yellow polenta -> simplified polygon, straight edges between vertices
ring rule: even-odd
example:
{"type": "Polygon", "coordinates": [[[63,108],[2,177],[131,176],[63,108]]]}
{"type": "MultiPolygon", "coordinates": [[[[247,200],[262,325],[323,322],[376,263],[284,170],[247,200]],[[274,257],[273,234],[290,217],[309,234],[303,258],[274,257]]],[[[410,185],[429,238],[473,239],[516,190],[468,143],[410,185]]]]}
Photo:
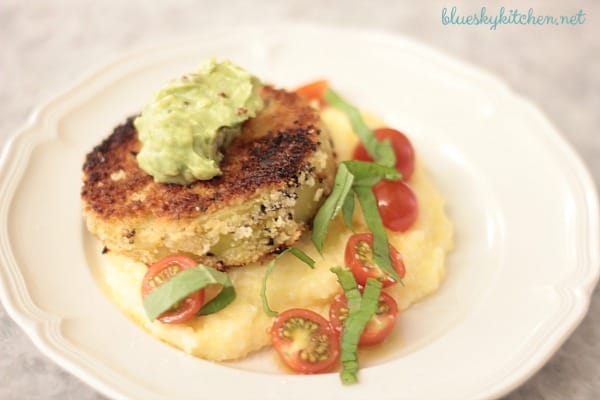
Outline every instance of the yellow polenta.
{"type": "MultiPolygon", "coordinates": [[[[122,311],[158,338],[193,355],[215,361],[236,359],[241,358],[270,344],[268,330],[273,320],[263,312],[260,295],[261,282],[265,273],[266,265],[253,264],[243,267],[230,269],[229,274],[238,294],[236,300],[225,309],[215,314],[200,317],[190,323],[175,325],[166,325],[157,321],[151,322],[145,317],[140,292],[140,285],[147,268],[145,265],[114,253],[107,253],[100,269],[100,278],[104,289],[122,311]]],[[[401,234],[389,233],[389,240],[403,256],[406,268],[405,285],[395,285],[386,289],[396,300],[401,311],[437,289],[445,274],[445,255],[452,247],[452,226],[444,212],[444,200],[429,181],[421,165],[417,165],[409,184],[418,198],[419,216],[414,226],[407,232],[401,234]]],[[[312,309],[327,317],[328,308],[333,297],[341,290],[334,274],[330,272],[330,267],[344,264],[344,250],[347,240],[352,233],[345,226],[339,216],[330,226],[322,257],[318,255],[310,241],[309,233],[305,234],[297,245],[318,261],[315,269],[311,269],[289,254],[282,256],[268,282],[268,296],[271,307],[277,311],[298,307],[312,309]]],[[[322,113],[322,118],[330,130],[339,161],[350,158],[357,141],[344,115],[327,107],[322,113]]],[[[368,231],[358,209],[354,217],[356,232],[368,231]]],[[[365,119],[370,126],[375,127],[383,125],[375,118],[365,114],[365,119]]]]}

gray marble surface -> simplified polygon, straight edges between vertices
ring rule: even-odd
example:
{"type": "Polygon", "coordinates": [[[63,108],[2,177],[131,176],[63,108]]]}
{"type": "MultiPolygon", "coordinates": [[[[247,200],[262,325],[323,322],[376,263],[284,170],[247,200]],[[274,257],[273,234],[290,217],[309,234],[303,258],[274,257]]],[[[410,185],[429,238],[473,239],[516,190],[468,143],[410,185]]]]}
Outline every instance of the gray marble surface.
{"type": "MultiPolygon", "coordinates": [[[[600,99],[600,2],[596,1],[459,1],[364,1],[356,0],[286,1],[280,0],[253,2],[243,0],[212,2],[201,1],[153,2],[141,0],[120,0],[89,1],[69,0],[41,1],[1,0],[0,8],[0,147],[8,136],[24,123],[32,109],[51,97],[95,65],[106,62],[119,53],[217,26],[243,24],[266,24],[285,21],[308,21],[319,24],[384,30],[409,36],[493,72],[506,81],[519,93],[533,100],[546,114],[577,150],[591,171],[596,184],[600,185],[600,99]],[[454,6],[465,13],[478,11],[484,4],[491,13],[504,5],[508,9],[516,7],[525,12],[531,7],[538,15],[573,15],[581,8],[586,14],[586,23],[575,26],[499,26],[495,31],[483,26],[444,26],[441,22],[441,8],[454,6]]],[[[509,400],[537,399],[568,400],[600,399],[600,294],[596,290],[587,318],[539,373],[505,398],[509,400]]],[[[101,395],[45,358],[0,306],[0,399],[105,399],[101,395]]]]}

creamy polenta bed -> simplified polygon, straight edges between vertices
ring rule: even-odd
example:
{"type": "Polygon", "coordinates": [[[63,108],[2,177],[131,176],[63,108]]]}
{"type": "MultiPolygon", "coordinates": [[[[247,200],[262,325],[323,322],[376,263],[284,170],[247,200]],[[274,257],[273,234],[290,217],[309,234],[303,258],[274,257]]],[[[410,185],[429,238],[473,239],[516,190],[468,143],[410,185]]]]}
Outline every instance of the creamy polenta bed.
{"type": "Polygon", "coordinates": [[[84,216],[89,230],[103,242],[104,253],[99,276],[104,291],[125,314],[159,339],[196,356],[213,361],[237,360],[272,345],[288,368],[301,373],[316,373],[341,368],[344,383],[355,382],[358,369],[356,347],[380,344],[401,320],[400,312],[437,289],[445,276],[445,259],[453,244],[451,224],[444,211],[444,200],[430,182],[407,137],[372,116],[360,112],[330,89],[326,81],[319,81],[290,92],[261,84],[257,79],[232,63],[209,60],[195,73],[170,82],[146,106],[141,115],[120,126],[85,158],[82,194],[84,216]]]}

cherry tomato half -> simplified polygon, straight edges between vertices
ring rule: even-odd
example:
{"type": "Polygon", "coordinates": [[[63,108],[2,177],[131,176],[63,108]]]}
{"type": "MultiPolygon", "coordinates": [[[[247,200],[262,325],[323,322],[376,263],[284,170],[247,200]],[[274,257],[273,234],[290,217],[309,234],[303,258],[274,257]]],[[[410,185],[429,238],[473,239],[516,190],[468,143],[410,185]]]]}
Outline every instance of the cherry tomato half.
{"type": "MultiPolygon", "coordinates": [[[[408,138],[402,132],[389,128],[381,128],[373,130],[376,137],[380,142],[386,139],[390,139],[396,158],[396,169],[402,173],[403,180],[408,181],[414,172],[415,162],[415,155],[413,147],[408,138]]],[[[373,161],[363,144],[359,143],[355,149],[353,155],[353,159],[364,161],[373,161]]]]}
{"type": "Polygon", "coordinates": [[[296,93],[310,100],[317,100],[321,106],[326,104],[324,97],[324,92],[329,88],[329,84],[327,80],[318,80],[300,87],[295,90],[296,93]]]}
{"type": "Polygon", "coordinates": [[[416,220],[419,212],[417,200],[412,190],[405,184],[401,181],[396,181],[382,180],[373,186],[373,191],[377,200],[378,209],[385,227],[396,232],[403,232],[409,229],[416,220]]]}
{"type": "MultiPolygon", "coordinates": [[[[141,288],[142,292],[142,297],[144,297],[153,289],[183,270],[196,267],[198,263],[189,257],[181,255],[172,255],[163,258],[150,266],[143,279],[141,288]]],[[[163,323],[169,324],[182,323],[191,320],[201,308],[204,302],[204,290],[202,289],[190,295],[181,301],[176,306],[160,315],[157,319],[163,323]]]]}
{"type": "MultiPolygon", "coordinates": [[[[394,299],[383,291],[380,295],[376,312],[369,321],[365,327],[360,337],[359,342],[359,346],[366,346],[381,343],[390,333],[395,325],[398,314],[398,306],[394,299]]],[[[340,335],[343,329],[344,323],[348,316],[348,311],[347,300],[344,294],[338,294],[334,299],[329,311],[330,322],[334,330],[340,335]]]]}
{"type": "Polygon", "coordinates": [[[306,374],[318,373],[327,371],[336,363],[340,353],[339,342],[336,334],[327,320],[315,312],[304,309],[290,309],[281,313],[275,320],[271,329],[271,337],[273,346],[285,364],[295,371],[306,374]]]}
{"type": "MultiPolygon", "coordinates": [[[[368,277],[376,279],[382,283],[384,288],[396,283],[396,280],[383,271],[375,264],[373,252],[373,235],[370,233],[359,233],[351,236],[346,244],[345,253],[345,262],[352,272],[358,284],[364,286],[368,277]]],[[[392,245],[388,245],[393,267],[400,277],[403,278],[405,274],[405,267],[400,253],[392,246],[392,245]]]]}

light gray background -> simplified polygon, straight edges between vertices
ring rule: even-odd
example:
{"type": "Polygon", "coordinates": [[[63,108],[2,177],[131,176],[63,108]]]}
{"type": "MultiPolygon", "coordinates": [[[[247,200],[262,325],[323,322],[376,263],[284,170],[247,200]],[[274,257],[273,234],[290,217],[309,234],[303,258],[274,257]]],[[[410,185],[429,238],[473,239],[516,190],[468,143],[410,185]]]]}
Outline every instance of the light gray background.
{"type": "MultiPolygon", "coordinates": [[[[285,21],[307,21],[328,25],[386,30],[413,37],[436,48],[489,70],[508,82],[516,91],[536,102],[580,154],[591,171],[597,187],[600,183],[600,48],[600,1],[459,1],[357,1],[345,0],[252,2],[243,0],[158,2],[138,0],[104,0],[86,1],[66,0],[44,1],[2,0],[0,6],[0,147],[7,137],[23,124],[34,107],[50,98],[98,63],[104,63],[120,53],[180,35],[198,32],[210,27],[239,24],[266,24],[285,21]],[[531,6],[538,15],[572,15],[582,8],[586,14],[586,23],[578,26],[499,26],[495,32],[484,26],[442,26],[441,8],[457,5],[462,13],[477,12],[484,4],[492,14],[501,6],[527,11],[531,6]]],[[[534,399],[600,399],[600,294],[596,291],[587,318],[544,368],[530,380],[506,398],[510,400],[534,399]]],[[[45,358],[0,307],[0,399],[103,399],[105,398],[45,358]]]]}

